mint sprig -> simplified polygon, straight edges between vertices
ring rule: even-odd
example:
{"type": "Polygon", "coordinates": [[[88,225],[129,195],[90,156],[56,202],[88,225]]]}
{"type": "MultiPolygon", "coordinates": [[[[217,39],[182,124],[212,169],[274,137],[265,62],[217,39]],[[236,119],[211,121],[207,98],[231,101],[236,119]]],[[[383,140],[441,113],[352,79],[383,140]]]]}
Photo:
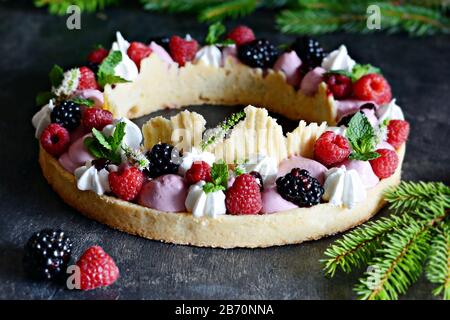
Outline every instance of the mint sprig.
{"type": "Polygon", "coordinates": [[[64,78],[64,70],[59,66],[55,64],[52,68],[49,74],[49,78],[52,86],[56,88],[56,87],[60,86],[64,78]]]}
{"type": "Polygon", "coordinates": [[[353,67],[351,72],[344,70],[333,70],[326,73],[327,74],[338,74],[343,75],[349,78],[354,82],[355,82],[365,75],[374,73],[381,74],[381,70],[380,69],[369,64],[355,64],[355,66],[353,67]]]}
{"type": "Polygon", "coordinates": [[[211,176],[212,182],[208,182],[203,186],[203,190],[205,193],[209,193],[218,191],[222,190],[226,190],[228,182],[228,167],[226,163],[222,161],[213,164],[211,170],[211,176]]]}
{"type": "Polygon", "coordinates": [[[70,100],[80,105],[83,105],[87,107],[92,107],[94,105],[94,101],[91,99],[87,99],[79,97],[73,97],[75,98],[71,98],[70,100]]]}
{"type": "Polygon", "coordinates": [[[380,156],[375,150],[376,145],[378,141],[376,134],[372,126],[367,118],[364,114],[358,112],[351,118],[346,132],[346,136],[353,150],[349,157],[349,159],[366,161],[378,158],[380,156]]]}
{"type": "Polygon", "coordinates": [[[120,164],[121,160],[121,156],[120,152],[123,139],[125,135],[126,122],[119,122],[116,126],[114,131],[111,136],[106,136],[100,131],[94,128],[92,130],[92,137],[88,137],[84,140],[84,144],[89,152],[97,159],[102,158],[108,159],[115,164],[120,164]]]}
{"type": "Polygon", "coordinates": [[[123,83],[128,81],[119,76],[116,76],[114,70],[117,65],[122,61],[122,53],[119,51],[112,51],[103,61],[100,65],[97,73],[97,77],[98,83],[102,88],[108,84],[123,83]]]}

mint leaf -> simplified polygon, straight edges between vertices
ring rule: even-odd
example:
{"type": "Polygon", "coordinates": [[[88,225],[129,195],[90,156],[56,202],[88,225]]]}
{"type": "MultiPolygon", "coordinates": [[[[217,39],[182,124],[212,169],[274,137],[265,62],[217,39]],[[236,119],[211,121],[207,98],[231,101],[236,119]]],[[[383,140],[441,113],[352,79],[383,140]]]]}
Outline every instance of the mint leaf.
{"type": "Polygon", "coordinates": [[[221,186],[225,189],[226,189],[228,182],[228,167],[226,163],[222,161],[214,163],[211,169],[211,176],[213,184],[217,186],[221,186]]]}
{"type": "Polygon", "coordinates": [[[360,64],[356,64],[352,69],[352,80],[355,81],[356,81],[365,75],[375,73],[381,74],[381,73],[380,69],[369,64],[362,65],[360,64]]]}
{"type": "Polygon", "coordinates": [[[98,159],[99,158],[107,158],[107,155],[99,145],[97,140],[95,138],[91,137],[86,137],[83,142],[86,148],[92,156],[93,156],[98,159]]]}
{"type": "Polygon", "coordinates": [[[37,96],[36,97],[36,105],[38,106],[42,106],[48,103],[51,99],[55,98],[55,96],[52,92],[48,91],[44,91],[46,92],[39,92],[37,96]]]}
{"type": "Polygon", "coordinates": [[[115,75],[114,69],[122,60],[122,53],[119,51],[112,51],[103,61],[100,65],[97,73],[97,77],[99,85],[103,88],[106,84],[110,84],[128,82],[128,81],[120,77],[115,75]]]}
{"type": "Polygon", "coordinates": [[[49,78],[52,85],[52,86],[56,88],[56,87],[60,86],[64,78],[64,70],[59,66],[55,64],[52,68],[49,74],[49,78]]]}
{"type": "Polygon", "coordinates": [[[374,159],[380,156],[375,151],[377,141],[377,137],[373,128],[366,116],[362,112],[358,112],[351,118],[346,132],[346,136],[353,150],[349,157],[351,159],[360,160],[365,161],[374,159]]]}
{"type": "Polygon", "coordinates": [[[94,128],[92,129],[92,133],[94,137],[98,142],[101,146],[108,150],[113,150],[113,149],[110,143],[104,135],[98,130],[94,128]]]}
{"type": "Polygon", "coordinates": [[[79,97],[77,97],[70,99],[70,100],[80,105],[83,105],[88,107],[92,107],[94,105],[94,101],[91,99],[87,99],[79,97]]]}
{"type": "Polygon", "coordinates": [[[121,122],[117,123],[114,131],[112,135],[112,140],[111,142],[112,150],[115,151],[122,145],[122,141],[125,135],[125,131],[126,123],[124,122],[121,122]]]}
{"type": "Polygon", "coordinates": [[[92,129],[92,133],[93,137],[88,137],[84,140],[84,144],[89,152],[96,158],[103,158],[107,159],[116,164],[120,164],[121,160],[120,146],[122,145],[122,142],[125,135],[125,130],[126,122],[121,122],[116,125],[116,127],[112,136],[106,136],[100,131],[94,128],[92,129]]]}
{"type": "Polygon", "coordinates": [[[210,193],[219,191],[224,190],[225,190],[225,187],[221,185],[216,185],[213,183],[209,182],[204,185],[203,186],[203,191],[206,193],[210,193]]]}
{"type": "Polygon", "coordinates": [[[217,22],[209,26],[207,35],[205,39],[205,43],[209,45],[211,45],[215,44],[219,42],[219,38],[226,32],[226,28],[221,22],[217,22]]]}

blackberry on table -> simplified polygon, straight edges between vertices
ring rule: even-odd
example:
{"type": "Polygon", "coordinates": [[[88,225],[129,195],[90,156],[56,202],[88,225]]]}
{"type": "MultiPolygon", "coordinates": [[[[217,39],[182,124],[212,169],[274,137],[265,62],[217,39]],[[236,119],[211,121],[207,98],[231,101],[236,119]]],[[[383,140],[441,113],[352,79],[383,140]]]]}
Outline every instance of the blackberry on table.
{"type": "Polygon", "coordinates": [[[308,171],[303,169],[295,168],[291,170],[291,172],[282,177],[280,177],[276,180],[277,190],[280,195],[286,200],[291,202],[301,207],[310,207],[320,203],[324,190],[318,180],[310,175],[308,171]]]}
{"type": "Polygon", "coordinates": [[[174,174],[178,173],[179,163],[175,160],[181,158],[178,150],[172,146],[166,143],[160,143],[155,145],[154,145],[152,149],[148,151],[146,155],[149,161],[149,167],[146,171],[146,174],[152,178],[155,178],[162,175],[167,174],[174,174]]]}
{"type": "Polygon", "coordinates": [[[317,40],[309,37],[301,37],[296,39],[294,43],[291,45],[291,49],[295,51],[300,58],[302,62],[300,69],[304,74],[316,67],[320,66],[324,57],[324,51],[317,40]]]}
{"type": "Polygon", "coordinates": [[[81,110],[79,105],[74,102],[69,100],[65,100],[58,104],[54,107],[51,113],[51,123],[57,123],[66,128],[67,130],[72,131],[77,128],[80,124],[81,120],[81,110]]]}
{"type": "Polygon", "coordinates": [[[240,61],[249,66],[255,68],[271,68],[274,64],[279,54],[278,49],[266,39],[257,39],[250,42],[240,46],[238,46],[238,57],[240,61]]]}
{"type": "Polygon", "coordinates": [[[25,272],[31,276],[38,279],[55,279],[65,275],[66,270],[71,257],[72,249],[72,241],[66,236],[64,232],[60,230],[45,229],[38,232],[34,233],[25,246],[25,252],[23,261],[25,272]]]}
{"type": "Polygon", "coordinates": [[[162,47],[168,52],[170,52],[169,46],[170,38],[171,37],[165,36],[160,36],[158,37],[153,37],[149,39],[148,40],[148,44],[151,44],[151,42],[154,42],[162,47]]]}

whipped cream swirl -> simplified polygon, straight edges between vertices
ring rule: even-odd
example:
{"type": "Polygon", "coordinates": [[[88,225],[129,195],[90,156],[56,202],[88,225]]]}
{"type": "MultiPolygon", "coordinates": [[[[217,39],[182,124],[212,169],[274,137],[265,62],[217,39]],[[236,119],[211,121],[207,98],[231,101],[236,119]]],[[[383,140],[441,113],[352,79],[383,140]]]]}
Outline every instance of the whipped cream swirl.
{"type": "Polygon", "coordinates": [[[392,99],[388,104],[382,105],[377,109],[376,114],[378,117],[379,123],[383,123],[386,120],[404,120],[404,115],[401,108],[396,104],[396,99],[392,99]]]}
{"type": "MultiPolygon", "coordinates": [[[[77,181],[77,188],[84,191],[88,190],[93,191],[99,195],[103,195],[103,194],[111,191],[108,178],[109,176],[109,171],[104,168],[98,171],[91,161],[87,161],[85,165],[78,168],[73,172],[75,176],[77,181]]],[[[113,171],[117,171],[117,166],[111,164],[108,168],[113,171]]]]}
{"type": "Polygon", "coordinates": [[[341,45],[338,49],[333,51],[326,56],[323,60],[321,66],[328,71],[335,70],[343,70],[351,72],[353,68],[356,63],[349,55],[347,49],[345,45],[341,45]]]}
{"type": "Polygon", "coordinates": [[[225,195],[222,190],[206,193],[203,189],[204,184],[205,186],[205,181],[202,181],[190,186],[185,202],[186,209],[192,213],[196,217],[208,216],[214,218],[220,215],[224,215],[226,212],[225,199],[225,195]]]}
{"type": "Polygon", "coordinates": [[[255,156],[251,156],[247,162],[241,165],[246,172],[248,173],[253,171],[257,171],[261,176],[263,180],[264,186],[267,186],[275,182],[277,175],[278,171],[278,167],[277,162],[274,158],[264,155],[257,155],[255,156]]]}
{"type": "Polygon", "coordinates": [[[364,201],[367,195],[366,190],[357,171],[353,169],[348,170],[343,166],[340,167],[332,168],[325,173],[326,179],[324,185],[324,190],[323,199],[329,201],[330,204],[337,206],[343,206],[347,208],[353,208],[358,203],[364,201]]]}
{"type": "Polygon", "coordinates": [[[127,53],[130,43],[124,39],[119,30],[116,34],[116,41],[112,45],[111,51],[120,51],[122,55],[122,59],[120,63],[114,68],[115,75],[120,77],[128,81],[133,81],[137,77],[139,72],[137,67],[135,63],[130,59],[127,53]]]}
{"type": "Polygon", "coordinates": [[[193,147],[190,152],[183,152],[182,158],[181,161],[179,168],[179,174],[183,175],[187,172],[186,171],[190,169],[193,163],[197,161],[203,161],[207,163],[208,163],[211,167],[215,160],[215,155],[209,152],[203,152],[197,148],[193,147]]]}
{"type": "Polygon", "coordinates": [[[196,54],[195,58],[194,63],[201,63],[208,66],[216,67],[220,67],[221,65],[222,59],[222,55],[221,51],[217,46],[213,45],[207,45],[209,46],[205,46],[199,50],[196,54]]]}
{"type": "Polygon", "coordinates": [[[51,100],[50,100],[48,104],[44,105],[32,118],[32,123],[35,129],[36,129],[35,134],[35,138],[39,139],[42,133],[47,126],[51,123],[51,119],[50,114],[54,107],[53,99],[51,100]]]}
{"type": "Polygon", "coordinates": [[[118,123],[122,122],[126,122],[125,131],[125,135],[123,139],[122,143],[133,149],[139,149],[143,137],[141,131],[138,126],[127,118],[122,117],[122,118],[114,120],[112,124],[105,126],[102,133],[108,136],[112,135],[118,123]]]}

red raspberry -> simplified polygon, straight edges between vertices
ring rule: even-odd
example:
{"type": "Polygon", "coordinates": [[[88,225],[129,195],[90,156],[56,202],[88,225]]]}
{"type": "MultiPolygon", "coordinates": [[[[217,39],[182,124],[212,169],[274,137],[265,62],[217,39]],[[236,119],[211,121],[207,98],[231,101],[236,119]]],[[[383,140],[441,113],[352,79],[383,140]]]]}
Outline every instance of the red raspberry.
{"type": "Polygon", "coordinates": [[[192,164],[191,168],[186,171],[185,177],[188,184],[194,184],[202,180],[206,181],[207,182],[211,182],[211,168],[208,163],[207,163],[203,161],[197,161],[192,164]]]}
{"type": "Polygon", "coordinates": [[[91,131],[93,127],[98,130],[102,130],[105,126],[111,124],[113,120],[113,116],[112,113],[106,110],[92,107],[93,108],[86,108],[83,113],[82,120],[83,125],[86,130],[91,131]]]}
{"type": "Polygon", "coordinates": [[[375,151],[381,155],[377,158],[369,161],[374,172],[377,177],[381,179],[390,177],[395,171],[398,165],[399,161],[398,157],[395,151],[387,149],[379,149],[375,151]]]}
{"type": "Polygon", "coordinates": [[[392,97],[391,89],[389,84],[385,78],[379,74],[367,74],[356,81],[353,85],[354,96],[359,100],[369,101],[373,101],[379,105],[387,103],[391,101],[392,97]]]}
{"type": "Polygon", "coordinates": [[[88,61],[95,64],[101,64],[106,57],[108,56],[108,52],[105,48],[101,47],[90,52],[87,58],[88,61]]]}
{"type": "Polygon", "coordinates": [[[91,290],[99,287],[108,286],[114,283],[117,279],[119,275],[119,270],[114,261],[100,246],[92,246],[84,252],[76,264],[80,269],[80,290],[91,290]]]}
{"type": "Polygon", "coordinates": [[[193,60],[197,51],[198,47],[197,41],[193,40],[189,41],[182,38],[178,36],[172,36],[169,43],[170,53],[172,57],[180,66],[184,66],[186,62],[193,60]]]}
{"type": "Polygon", "coordinates": [[[40,138],[40,142],[43,148],[50,154],[54,156],[59,156],[67,150],[69,146],[70,142],[70,136],[68,130],[60,125],[55,123],[51,123],[46,127],[42,133],[40,138]]]}
{"type": "Polygon", "coordinates": [[[152,53],[152,49],[143,43],[139,42],[132,42],[129,47],[127,51],[127,55],[131,58],[130,59],[134,61],[138,68],[140,68],[140,66],[141,60],[147,57],[152,53]]]}
{"type": "Polygon", "coordinates": [[[226,193],[226,207],[229,213],[235,215],[258,214],[262,208],[262,200],[261,196],[260,187],[255,179],[252,175],[248,174],[242,174],[237,177],[234,182],[231,188],[228,189],[226,193]]]}
{"type": "Polygon", "coordinates": [[[325,131],[319,138],[315,143],[314,148],[314,159],[320,162],[326,166],[331,166],[346,160],[351,153],[351,149],[349,144],[346,138],[340,135],[337,135],[331,131],[325,131]]]}
{"type": "Polygon", "coordinates": [[[138,168],[134,167],[128,167],[118,171],[119,172],[111,172],[108,177],[109,177],[109,182],[112,192],[118,197],[123,200],[128,201],[134,200],[137,196],[141,189],[144,181],[144,175],[138,168]]]}
{"type": "Polygon", "coordinates": [[[333,95],[335,99],[340,100],[345,99],[350,97],[352,93],[352,80],[348,77],[343,75],[337,74],[329,74],[325,76],[325,81],[329,89],[333,95]]]}
{"type": "Polygon", "coordinates": [[[79,68],[80,72],[80,74],[79,83],[77,89],[79,90],[94,89],[98,89],[99,87],[96,81],[95,75],[93,71],[87,67],[84,66],[79,68]]]}
{"type": "Polygon", "coordinates": [[[242,25],[235,28],[231,31],[228,33],[227,38],[233,40],[238,46],[241,45],[248,43],[256,39],[253,31],[249,27],[245,26],[242,25]]]}
{"type": "Polygon", "coordinates": [[[410,126],[408,122],[403,120],[390,120],[387,129],[388,130],[387,141],[390,144],[395,148],[397,148],[401,146],[407,139],[409,134],[410,128],[410,126]]]}

